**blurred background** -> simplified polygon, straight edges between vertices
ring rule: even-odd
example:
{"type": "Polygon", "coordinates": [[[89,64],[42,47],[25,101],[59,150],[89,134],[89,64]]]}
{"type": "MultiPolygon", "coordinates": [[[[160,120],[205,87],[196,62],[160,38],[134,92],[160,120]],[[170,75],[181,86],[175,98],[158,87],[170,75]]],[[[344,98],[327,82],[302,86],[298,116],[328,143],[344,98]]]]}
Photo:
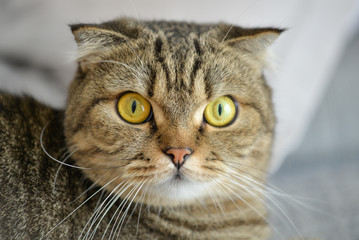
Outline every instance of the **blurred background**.
{"type": "MultiPolygon", "coordinates": [[[[290,218],[304,236],[320,237],[324,240],[359,240],[359,93],[359,28],[355,33],[346,46],[344,53],[340,58],[339,63],[330,79],[324,95],[320,102],[303,140],[299,148],[288,156],[279,169],[272,177],[270,183],[295,197],[295,200],[286,197],[278,199],[290,218]]],[[[279,226],[277,231],[286,236],[296,236],[294,227],[288,221],[284,214],[273,214],[281,211],[272,203],[272,225],[279,226]]],[[[277,234],[273,239],[280,239],[277,234]]]]}
{"type": "Polygon", "coordinates": [[[77,65],[69,60],[76,50],[76,46],[68,26],[73,23],[97,23],[123,16],[130,16],[140,20],[157,19],[180,20],[202,22],[225,22],[246,27],[258,27],[275,26],[289,29],[275,42],[271,49],[277,59],[270,59],[272,69],[266,71],[266,77],[273,90],[275,107],[278,123],[271,167],[270,183],[297,197],[293,198],[284,195],[276,197],[283,209],[279,210],[276,202],[272,203],[272,197],[267,201],[272,204],[270,221],[276,228],[273,239],[285,239],[300,235],[318,237],[331,240],[359,240],[359,137],[359,94],[359,0],[228,0],[224,1],[196,0],[167,1],[163,0],[79,0],[75,1],[23,0],[0,0],[0,88],[13,93],[31,95],[40,101],[56,108],[64,108],[67,90],[77,65]]]}

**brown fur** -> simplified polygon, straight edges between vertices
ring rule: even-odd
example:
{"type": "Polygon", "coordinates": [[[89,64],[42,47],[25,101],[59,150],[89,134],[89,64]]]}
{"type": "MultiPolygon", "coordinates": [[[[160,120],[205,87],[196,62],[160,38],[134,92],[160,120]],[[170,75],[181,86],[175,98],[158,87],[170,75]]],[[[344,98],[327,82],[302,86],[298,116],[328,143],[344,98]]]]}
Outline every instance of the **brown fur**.
{"type": "Polygon", "coordinates": [[[99,224],[95,239],[100,239],[120,203],[129,199],[120,211],[123,215],[133,213],[132,218],[125,218],[126,226],[121,227],[121,239],[266,239],[270,233],[265,218],[266,212],[262,202],[261,189],[265,179],[275,123],[270,91],[263,78],[262,74],[265,63],[265,51],[281,31],[274,29],[244,29],[223,24],[211,25],[171,22],[143,22],[139,25],[132,19],[121,19],[97,25],[73,25],[72,30],[79,47],[77,58],[79,66],[76,76],[70,87],[68,103],[64,117],[64,130],[62,124],[62,113],[51,110],[28,99],[17,99],[6,95],[2,96],[1,133],[2,141],[0,151],[2,155],[1,180],[5,189],[1,196],[4,206],[1,211],[1,222],[5,227],[0,230],[0,235],[6,239],[13,235],[17,239],[29,239],[33,237],[45,236],[51,239],[76,239],[94,211],[100,193],[91,199],[70,218],[50,232],[50,230],[97,188],[87,192],[76,205],[68,203],[94,182],[100,187],[106,185],[107,194],[124,186],[129,186],[122,192],[121,197],[99,224]],[[119,96],[126,91],[136,92],[148,99],[153,109],[153,119],[147,123],[135,125],[123,121],[116,112],[116,104],[119,96]],[[207,104],[216,98],[227,94],[239,102],[239,113],[237,118],[230,126],[218,128],[203,122],[203,111],[207,104]],[[38,141],[42,129],[48,122],[52,122],[44,131],[45,147],[53,157],[60,159],[63,147],[70,152],[71,158],[65,162],[75,164],[83,170],[63,166],[59,172],[55,192],[49,184],[56,174],[58,164],[45,156],[38,141]],[[170,147],[189,147],[194,151],[181,169],[181,179],[174,180],[177,170],[163,150],[170,147]],[[259,187],[253,188],[253,181],[258,181],[259,187]],[[29,131],[28,136],[20,131],[29,131]],[[66,144],[62,135],[64,131],[66,144]]]}

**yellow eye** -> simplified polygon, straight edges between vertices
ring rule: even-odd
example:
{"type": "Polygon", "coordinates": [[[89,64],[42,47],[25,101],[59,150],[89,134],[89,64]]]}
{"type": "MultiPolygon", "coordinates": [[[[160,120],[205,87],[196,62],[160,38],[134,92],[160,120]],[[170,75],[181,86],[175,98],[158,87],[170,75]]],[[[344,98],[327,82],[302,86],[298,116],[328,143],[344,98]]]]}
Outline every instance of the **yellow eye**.
{"type": "Polygon", "coordinates": [[[140,94],[132,92],[128,92],[121,96],[117,104],[118,111],[121,117],[126,121],[130,123],[136,124],[143,123],[147,120],[149,119],[151,112],[151,106],[149,102],[143,97],[140,94]]]}
{"type": "Polygon", "coordinates": [[[212,125],[218,127],[222,127],[228,125],[233,122],[236,116],[237,112],[237,108],[236,104],[231,97],[226,96],[222,96],[209,103],[206,107],[204,113],[204,117],[207,122],[212,125]]]}

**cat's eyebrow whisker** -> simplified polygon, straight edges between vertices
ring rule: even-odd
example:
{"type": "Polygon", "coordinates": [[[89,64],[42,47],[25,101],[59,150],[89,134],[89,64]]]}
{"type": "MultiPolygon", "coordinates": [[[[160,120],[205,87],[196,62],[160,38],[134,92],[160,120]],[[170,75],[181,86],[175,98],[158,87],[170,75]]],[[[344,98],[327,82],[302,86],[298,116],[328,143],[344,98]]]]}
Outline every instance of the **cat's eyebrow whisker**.
{"type": "Polygon", "coordinates": [[[132,6],[134,10],[135,15],[137,20],[137,23],[140,27],[141,23],[138,13],[136,6],[133,0],[130,1],[132,6]]]}
{"type": "Polygon", "coordinates": [[[136,56],[137,58],[140,62],[142,67],[144,67],[144,65],[141,59],[138,54],[135,50],[130,42],[125,38],[124,39],[129,47],[130,47],[133,52],[136,56]]]}
{"type": "Polygon", "coordinates": [[[226,33],[221,42],[223,43],[232,29],[233,29],[234,25],[235,24],[232,24],[226,33]]]}
{"type": "Polygon", "coordinates": [[[107,186],[120,177],[121,176],[118,176],[112,179],[112,180],[105,184],[98,190],[83,202],[62,220],[52,228],[43,236],[40,239],[40,240],[45,238],[46,237],[52,232],[60,225],[65,221],[74,213],[80,208],[94,196],[99,192],[107,187],[107,186]]]}

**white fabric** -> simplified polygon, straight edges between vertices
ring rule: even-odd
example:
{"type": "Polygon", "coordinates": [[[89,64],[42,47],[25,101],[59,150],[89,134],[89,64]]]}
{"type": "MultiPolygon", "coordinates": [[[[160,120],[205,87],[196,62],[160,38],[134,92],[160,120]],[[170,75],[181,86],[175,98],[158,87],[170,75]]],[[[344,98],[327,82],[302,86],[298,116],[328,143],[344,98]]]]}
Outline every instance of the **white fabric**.
{"type": "Polygon", "coordinates": [[[63,107],[66,99],[66,87],[71,80],[75,67],[74,63],[66,63],[67,59],[77,49],[67,23],[100,22],[122,16],[130,16],[142,19],[157,19],[180,20],[203,22],[213,22],[222,21],[248,27],[258,27],[273,26],[289,28],[272,47],[278,61],[278,71],[273,75],[270,71],[267,75],[274,92],[274,100],[278,123],[276,131],[276,137],[271,168],[275,171],[287,155],[297,147],[318,104],[344,47],[358,20],[359,8],[359,0],[335,0],[331,1],[321,0],[272,0],[268,1],[238,0],[217,1],[201,0],[181,0],[175,1],[157,0],[153,1],[143,0],[76,0],[51,1],[39,0],[10,0],[0,2],[0,54],[15,54],[37,64],[57,69],[56,76],[58,82],[48,83],[43,75],[33,72],[16,72],[0,61],[0,87],[14,92],[26,92],[55,107],[63,107]]]}

